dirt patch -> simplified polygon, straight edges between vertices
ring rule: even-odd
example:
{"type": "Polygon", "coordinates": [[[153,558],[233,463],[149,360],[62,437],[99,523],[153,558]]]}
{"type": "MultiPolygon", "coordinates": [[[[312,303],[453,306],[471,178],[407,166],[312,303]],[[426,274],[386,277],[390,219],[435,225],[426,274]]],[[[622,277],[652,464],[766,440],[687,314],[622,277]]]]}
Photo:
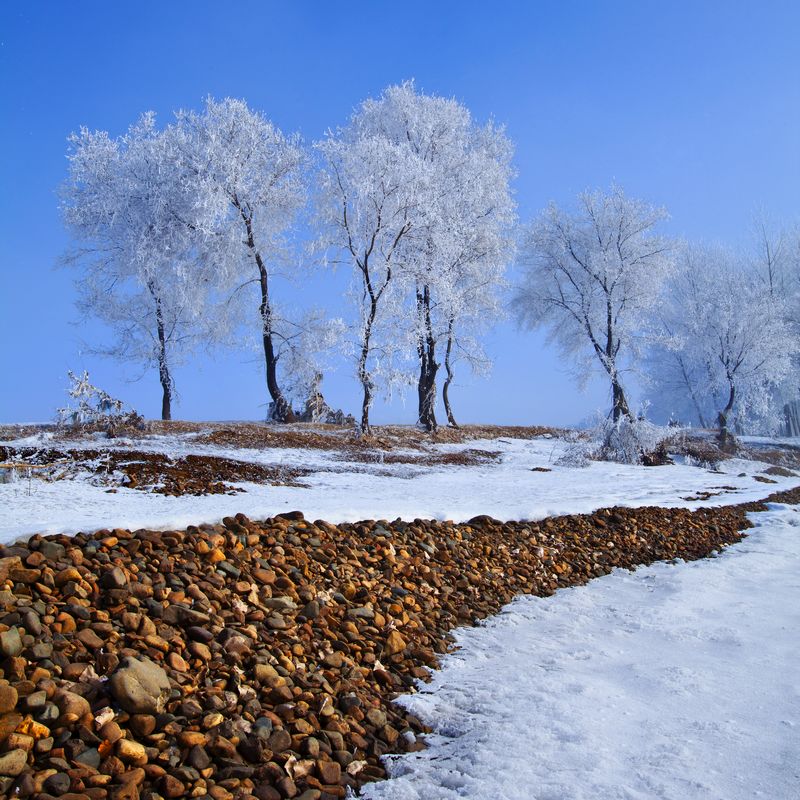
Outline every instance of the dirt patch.
{"type": "Polygon", "coordinates": [[[776,446],[775,444],[760,446],[750,445],[741,452],[742,457],[769,463],[776,467],[787,468],[791,470],[800,470],[800,449],[795,445],[776,446]]]}
{"type": "Polygon", "coordinates": [[[337,456],[339,460],[358,463],[395,464],[405,464],[434,467],[441,466],[476,466],[498,462],[501,455],[501,451],[493,451],[471,448],[453,452],[426,451],[418,452],[397,452],[373,449],[353,448],[347,447],[337,456]]]}
{"type": "Polygon", "coordinates": [[[17,463],[23,471],[25,465],[38,467],[37,476],[57,480],[74,477],[79,474],[89,473],[93,482],[108,486],[112,492],[116,486],[174,496],[188,495],[233,494],[243,490],[230,484],[242,482],[298,486],[297,479],[309,474],[308,470],[275,465],[262,465],[205,455],[190,455],[174,458],[161,453],[111,449],[107,450],[44,448],[11,448],[0,445],[0,461],[17,463]]]}
{"type": "Polygon", "coordinates": [[[387,425],[373,427],[369,435],[361,436],[354,430],[337,426],[316,424],[283,426],[246,423],[236,423],[207,430],[197,437],[196,442],[237,447],[259,448],[270,447],[305,448],[331,450],[346,447],[350,450],[364,450],[425,449],[434,444],[450,443],[457,444],[479,439],[514,438],[530,439],[545,436],[555,436],[562,432],[554,428],[540,427],[470,425],[457,429],[443,427],[432,433],[428,433],[414,426],[387,425]]]}
{"type": "Polygon", "coordinates": [[[764,474],[773,476],[786,477],[798,477],[798,473],[783,467],[779,466],[772,466],[764,470],[764,474]]]}

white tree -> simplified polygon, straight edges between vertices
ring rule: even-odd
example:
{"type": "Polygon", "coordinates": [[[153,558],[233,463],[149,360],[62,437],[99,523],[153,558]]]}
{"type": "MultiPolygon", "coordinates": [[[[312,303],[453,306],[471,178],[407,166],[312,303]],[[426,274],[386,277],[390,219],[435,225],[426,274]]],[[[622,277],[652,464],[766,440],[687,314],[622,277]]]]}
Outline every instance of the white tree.
{"type": "Polygon", "coordinates": [[[467,109],[457,102],[417,92],[412,81],[387,88],[379,99],[365,101],[347,126],[316,145],[324,160],[321,182],[320,216],[328,234],[324,242],[345,252],[357,275],[359,310],[357,372],[363,389],[362,427],[366,428],[377,377],[394,375],[400,345],[413,347],[418,361],[418,421],[428,430],[436,429],[435,407],[438,345],[445,341],[447,377],[443,392],[449,420],[455,425],[447,391],[453,379],[456,357],[465,356],[477,367],[484,367],[488,360],[482,356],[475,334],[499,315],[498,291],[511,250],[509,231],[515,215],[510,192],[512,146],[503,131],[490,124],[480,128],[473,122],[467,109]],[[380,328],[391,320],[391,335],[383,336],[380,328]]]}
{"type": "Polygon", "coordinates": [[[611,383],[613,421],[632,416],[622,380],[622,373],[631,367],[646,341],[645,335],[662,287],[672,268],[673,262],[670,243],[655,233],[655,227],[667,216],[664,210],[627,197],[620,187],[613,186],[609,192],[586,192],[579,196],[577,213],[569,214],[552,204],[527,231],[524,242],[525,273],[512,302],[521,323],[531,328],[547,325],[551,339],[557,342],[565,356],[575,358],[579,379],[585,380],[598,367],[611,383]]]}
{"type": "MultiPolygon", "coordinates": [[[[787,322],[796,333],[800,334],[800,227],[777,226],[762,209],[753,219],[750,257],[754,279],[767,285],[771,296],[777,298],[784,308],[787,322]]],[[[784,384],[774,390],[783,402],[786,432],[790,435],[800,435],[800,405],[797,376],[794,372],[784,384]]]]}
{"type": "Polygon", "coordinates": [[[800,351],[800,342],[786,319],[783,302],[773,294],[768,281],[754,281],[746,259],[721,247],[684,247],[679,270],[664,299],[661,315],[665,323],[665,333],[653,359],[653,395],[673,398],[676,407],[692,408],[703,426],[716,417],[721,444],[726,447],[732,444],[731,425],[744,429],[756,423],[775,428],[782,403],[776,403],[775,389],[792,374],[792,362],[800,351]]]}
{"type": "Polygon", "coordinates": [[[398,249],[412,229],[412,216],[417,200],[408,149],[385,135],[387,102],[385,97],[365,101],[353,115],[348,125],[331,132],[315,146],[322,160],[317,201],[317,218],[322,231],[318,246],[333,251],[332,264],[343,261],[352,267],[354,276],[353,296],[357,304],[358,317],[354,332],[353,349],[357,376],[362,388],[360,427],[363,433],[370,431],[369,415],[378,380],[391,380],[393,360],[398,350],[398,327],[401,323],[401,297],[396,288],[398,249]]]}
{"type": "MultiPolygon", "coordinates": [[[[192,221],[198,249],[207,267],[216,270],[219,283],[228,286],[236,300],[247,302],[253,286],[257,288],[251,304],[257,306],[259,332],[264,354],[267,387],[271,399],[269,417],[276,421],[292,421],[292,407],[281,390],[278,375],[278,364],[297,329],[276,315],[270,284],[277,263],[283,261],[286,251],[286,234],[307,198],[303,172],[305,156],[298,136],[286,136],[260,113],[251,110],[243,100],[227,99],[217,102],[209,97],[203,112],[183,111],[178,113],[177,126],[182,136],[181,169],[189,177],[197,213],[192,221]]],[[[237,314],[240,303],[228,303],[230,313],[237,314]]]]}
{"type": "Polygon", "coordinates": [[[116,341],[96,351],[157,368],[162,389],[162,419],[170,419],[174,385],[171,367],[197,343],[200,336],[199,320],[211,282],[198,266],[192,246],[193,233],[183,220],[193,215],[193,200],[177,167],[178,153],[175,128],[157,131],[154,114],[146,114],[123,136],[114,140],[105,132],[91,132],[84,128],[69,138],[69,177],[62,190],[62,216],[77,245],[64,259],[82,268],[79,305],[86,314],[96,316],[112,329],[116,341]]]}
{"type": "Polygon", "coordinates": [[[437,427],[435,412],[438,345],[444,343],[447,376],[442,393],[450,423],[455,424],[448,393],[453,378],[456,353],[468,356],[475,365],[487,366],[474,334],[498,317],[498,294],[507,262],[513,257],[509,233],[514,220],[514,205],[510,193],[512,146],[502,129],[490,124],[478,126],[466,108],[455,100],[419,93],[412,82],[388,88],[382,99],[384,107],[381,131],[396,147],[408,149],[407,164],[413,176],[417,200],[410,214],[411,230],[401,244],[402,277],[413,309],[415,347],[418,360],[418,423],[429,431],[437,427]]]}

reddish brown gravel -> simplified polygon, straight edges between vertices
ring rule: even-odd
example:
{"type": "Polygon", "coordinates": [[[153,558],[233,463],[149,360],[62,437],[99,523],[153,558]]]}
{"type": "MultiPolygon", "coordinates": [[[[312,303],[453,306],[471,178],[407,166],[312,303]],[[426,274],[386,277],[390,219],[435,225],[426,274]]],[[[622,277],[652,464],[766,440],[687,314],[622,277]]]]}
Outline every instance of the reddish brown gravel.
{"type": "MultiPolygon", "coordinates": [[[[547,594],[609,572],[659,560],[703,558],[740,539],[749,524],[744,513],[765,509],[762,502],[699,511],[615,508],[532,523],[502,522],[483,516],[466,523],[375,521],[338,525],[307,521],[297,512],[262,521],[226,517],[224,523],[163,532],[114,529],[73,536],[32,537],[28,543],[0,548],[0,797],[131,800],[137,798],[238,798],[324,800],[344,797],[347,789],[384,777],[380,756],[421,747],[422,724],[390,701],[412,688],[449,648],[451,629],[487,617],[519,593],[547,594]]],[[[783,502],[800,503],[800,489],[767,498],[783,502]]]]}

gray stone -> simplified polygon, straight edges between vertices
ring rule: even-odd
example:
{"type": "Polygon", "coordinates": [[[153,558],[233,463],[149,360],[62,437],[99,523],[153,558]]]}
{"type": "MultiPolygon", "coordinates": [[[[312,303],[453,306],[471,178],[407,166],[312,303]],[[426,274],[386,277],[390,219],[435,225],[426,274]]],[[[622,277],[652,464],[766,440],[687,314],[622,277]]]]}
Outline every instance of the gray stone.
{"type": "Polygon", "coordinates": [[[279,610],[294,610],[297,606],[293,599],[288,596],[279,596],[265,599],[261,602],[267,608],[279,610]]]}
{"type": "Polygon", "coordinates": [[[38,721],[46,725],[57,721],[60,715],[58,707],[52,703],[47,703],[41,711],[36,717],[38,721]]]}
{"type": "Polygon", "coordinates": [[[216,570],[221,572],[235,579],[240,577],[241,572],[240,569],[226,561],[221,561],[216,564],[216,570]]]}
{"type": "Polygon", "coordinates": [[[26,750],[22,749],[16,749],[0,755],[0,775],[9,776],[16,776],[23,772],[27,764],[28,754],[26,750]]]}
{"type": "Polygon", "coordinates": [[[183,604],[176,603],[170,605],[164,609],[162,616],[163,621],[170,625],[201,626],[208,623],[210,619],[209,615],[198,611],[183,604]]]}
{"type": "Polygon", "coordinates": [[[18,627],[13,627],[6,631],[0,634],[0,651],[4,656],[11,657],[17,656],[23,650],[23,644],[18,627]]]}
{"type": "Polygon", "coordinates": [[[318,601],[312,600],[304,607],[300,613],[300,615],[304,617],[308,620],[316,620],[320,613],[320,605],[318,601]]]}
{"type": "Polygon", "coordinates": [[[47,778],[44,784],[44,788],[50,793],[56,796],[59,796],[65,794],[69,791],[71,784],[71,780],[69,776],[64,773],[57,773],[47,778]]]}
{"type": "Polygon", "coordinates": [[[138,659],[126,656],[111,677],[109,687],[115,699],[122,708],[132,714],[161,714],[164,710],[165,704],[170,695],[170,684],[166,672],[160,667],[148,659],[144,658],[138,659]]]}
{"type": "Polygon", "coordinates": [[[99,766],[101,761],[101,757],[97,748],[91,748],[76,756],[74,760],[84,765],[96,770],[99,766]]]}
{"type": "Polygon", "coordinates": [[[51,658],[53,654],[53,644],[46,642],[41,642],[34,645],[31,649],[31,660],[40,661],[51,658]]]}
{"type": "Polygon", "coordinates": [[[66,550],[64,546],[55,542],[45,540],[41,542],[40,549],[45,558],[51,561],[57,561],[63,558],[66,554],[66,550]]]}
{"type": "Polygon", "coordinates": [[[33,610],[28,610],[22,614],[22,623],[28,633],[33,636],[36,637],[40,636],[42,632],[42,627],[41,622],[37,614],[33,610]]]}

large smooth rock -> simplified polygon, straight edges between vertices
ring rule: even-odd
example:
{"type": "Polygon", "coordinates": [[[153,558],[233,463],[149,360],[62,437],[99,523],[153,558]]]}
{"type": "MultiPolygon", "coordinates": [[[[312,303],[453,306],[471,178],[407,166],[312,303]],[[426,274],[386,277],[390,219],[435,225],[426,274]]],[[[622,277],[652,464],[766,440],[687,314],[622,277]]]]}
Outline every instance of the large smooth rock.
{"type": "Polygon", "coordinates": [[[26,750],[22,749],[14,749],[0,756],[0,775],[13,776],[19,775],[25,768],[27,764],[28,754],[26,750]]]}
{"type": "Polygon", "coordinates": [[[166,672],[160,667],[145,657],[140,659],[126,657],[111,677],[109,685],[114,698],[123,709],[133,714],[158,714],[163,712],[170,690],[170,684],[166,672]]]}

